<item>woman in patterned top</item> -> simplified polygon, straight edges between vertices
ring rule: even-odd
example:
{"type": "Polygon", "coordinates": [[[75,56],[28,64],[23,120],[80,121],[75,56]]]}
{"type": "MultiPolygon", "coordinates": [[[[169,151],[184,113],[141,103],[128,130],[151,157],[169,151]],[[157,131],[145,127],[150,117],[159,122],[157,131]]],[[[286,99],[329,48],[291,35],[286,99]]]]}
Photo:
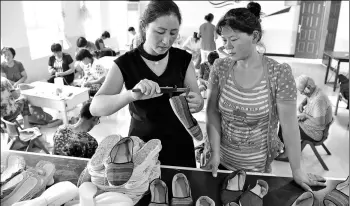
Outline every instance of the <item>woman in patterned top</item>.
{"type": "Polygon", "coordinates": [[[222,37],[226,49],[231,57],[216,60],[210,74],[208,87],[207,130],[212,150],[210,159],[204,168],[211,169],[215,178],[218,167],[233,170],[242,170],[258,172],[271,172],[271,163],[283,146],[277,135],[278,121],[283,129],[283,137],[290,162],[293,176],[295,181],[306,190],[311,190],[309,186],[318,185],[325,185],[325,179],[319,176],[307,174],[301,169],[300,160],[300,137],[296,114],[296,87],[291,68],[288,64],[281,64],[258,53],[255,45],[261,40],[262,32],[260,21],[260,4],[250,2],[247,8],[238,8],[229,10],[217,24],[216,32],[222,37]]]}
{"type": "Polygon", "coordinates": [[[53,154],[59,155],[80,157],[85,158],[91,158],[95,152],[98,145],[97,141],[88,133],[95,125],[99,124],[100,120],[98,119],[101,117],[92,116],[89,110],[90,106],[90,103],[86,103],[82,108],[80,112],[80,117],[77,123],[73,125],[63,125],[58,128],[54,135],[53,139],[54,141],[53,154]]]}

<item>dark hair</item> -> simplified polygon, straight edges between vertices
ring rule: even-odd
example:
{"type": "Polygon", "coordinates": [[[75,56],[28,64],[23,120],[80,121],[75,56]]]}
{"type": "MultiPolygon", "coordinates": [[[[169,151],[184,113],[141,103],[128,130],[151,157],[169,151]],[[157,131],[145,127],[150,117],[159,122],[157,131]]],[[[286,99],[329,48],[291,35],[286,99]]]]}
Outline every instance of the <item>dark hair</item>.
{"type": "Polygon", "coordinates": [[[92,118],[93,117],[91,113],[90,112],[90,108],[91,102],[87,102],[89,103],[84,104],[80,111],[80,118],[82,118],[87,119],[87,120],[92,118]]]}
{"type": "Polygon", "coordinates": [[[215,51],[213,51],[209,53],[208,56],[208,61],[210,65],[213,65],[214,61],[219,58],[219,54],[215,51]]]}
{"type": "Polygon", "coordinates": [[[210,22],[214,19],[214,15],[212,13],[210,13],[208,14],[203,18],[207,21],[210,22]]]}
{"type": "Polygon", "coordinates": [[[147,6],[140,19],[140,23],[139,30],[142,41],[143,42],[146,40],[145,35],[145,29],[148,25],[149,24],[153,22],[158,18],[163,16],[174,15],[176,16],[178,20],[180,25],[181,25],[182,19],[181,14],[178,7],[173,1],[169,0],[165,1],[157,0],[152,0],[147,6]]]}
{"type": "Polygon", "coordinates": [[[15,50],[11,47],[4,47],[1,51],[1,56],[4,52],[9,51],[10,51],[13,57],[14,58],[16,54],[15,50]]]}
{"type": "Polygon", "coordinates": [[[62,50],[62,46],[58,43],[53,43],[51,46],[51,51],[54,52],[61,52],[62,50]]]}
{"type": "Polygon", "coordinates": [[[108,31],[104,31],[101,36],[106,38],[110,38],[110,33],[108,31]]]}
{"type": "Polygon", "coordinates": [[[217,24],[216,29],[217,34],[221,35],[222,28],[228,25],[231,29],[240,31],[248,34],[249,35],[253,34],[254,31],[258,31],[260,35],[259,36],[258,42],[259,42],[262,36],[262,30],[261,26],[260,21],[261,8],[259,4],[255,2],[250,2],[247,7],[249,8],[237,8],[229,10],[219,21],[217,24]]]}
{"type": "Polygon", "coordinates": [[[75,57],[76,59],[76,61],[81,61],[85,58],[87,57],[88,58],[93,59],[93,55],[91,54],[89,50],[85,49],[80,49],[77,53],[75,57]]]}
{"type": "Polygon", "coordinates": [[[82,37],[79,37],[77,40],[76,44],[78,48],[81,48],[86,46],[88,42],[87,42],[86,38],[82,37]]]}
{"type": "Polygon", "coordinates": [[[198,33],[196,32],[193,33],[193,38],[195,38],[195,42],[199,42],[197,41],[201,38],[198,37],[198,33]]]}
{"type": "Polygon", "coordinates": [[[134,27],[129,27],[128,30],[128,32],[133,31],[135,31],[134,27]]]}

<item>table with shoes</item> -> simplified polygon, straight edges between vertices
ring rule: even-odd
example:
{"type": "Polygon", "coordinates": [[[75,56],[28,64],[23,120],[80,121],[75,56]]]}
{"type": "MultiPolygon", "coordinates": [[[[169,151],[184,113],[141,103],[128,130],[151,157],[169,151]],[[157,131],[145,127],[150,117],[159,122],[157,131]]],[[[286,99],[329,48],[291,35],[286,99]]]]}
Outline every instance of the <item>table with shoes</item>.
{"type": "Polygon", "coordinates": [[[158,159],[158,154],[161,149],[160,141],[156,139],[144,142],[137,137],[123,138],[117,135],[112,135],[104,139],[100,144],[94,156],[89,159],[14,151],[1,151],[1,205],[30,206],[64,205],[68,206],[103,205],[139,205],[143,206],[150,205],[186,205],[211,206],[224,204],[246,206],[288,206],[349,205],[349,177],[345,180],[341,179],[327,178],[327,187],[314,187],[312,192],[305,192],[289,177],[280,177],[269,174],[252,173],[241,171],[218,171],[218,175],[215,179],[210,172],[199,169],[167,166],[160,166],[158,159]],[[125,152],[127,150],[131,151],[131,155],[125,152]]]}

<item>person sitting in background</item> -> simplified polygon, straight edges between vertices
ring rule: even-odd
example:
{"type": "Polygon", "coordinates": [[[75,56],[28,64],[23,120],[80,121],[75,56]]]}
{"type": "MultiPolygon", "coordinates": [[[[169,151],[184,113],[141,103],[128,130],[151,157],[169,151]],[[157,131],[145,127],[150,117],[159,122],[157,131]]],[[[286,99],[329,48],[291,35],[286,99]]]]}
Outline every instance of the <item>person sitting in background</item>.
{"type": "Polygon", "coordinates": [[[13,86],[8,79],[2,76],[1,77],[1,117],[9,121],[14,121],[20,113],[21,115],[22,113],[24,125],[24,129],[29,128],[30,126],[28,119],[30,115],[29,105],[27,99],[24,97],[20,95],[19,90],[15,90],[13,86]]]}
{"type": "MultiPolygon", "coordinates": [[[[75,86],[77,86],[88,87],[90,96],[94,96],[98,90],[99,90],[103,83],[108,72],[108,69],[102,64],[103,60],[102,59],[103,57],[108,55],[108,51],[101,51],[100,56],[99,54],[99,59],[95,58],[87,49],[82,49],[77,53],[76,57],[76,61],[81,61],[84,65],[83,69],[79,67],[76,72],[82,72],[83,74],[82,81],[75,86]]],[[[113,61],[112,59],[111,62],[113,61]]]]}
{"type": "Polygon", "coordinates": [[[86,40],[87,39],[83,37],[79,37],[77,40],[76,45],[77,45],[77,49],[75,54],[77,54],[77,53],[79,50],[84,48],[89,50],[91,54],[92,53],[93,53],[98,50],[95,44],[91,42],[86,40]]]}
{"type": "Polygon", "coordinates": [[[91,136],[88,132],[95,126],[100,123],[99,117],[92,116],[89,110],[90,106],[90,101],[81,108],[79,119],[77,123],[73,125],[69,124],[67,125],[63,125],[58,128],[54,134],[53,139],[54,142],[53,147],[53,154],[57,155],[72,156],[84,158],[91,158],[94,154],[98,144],[95,138],[91,136]]]}
{"type": "Polygon", "coordinates": [[[49,59],[48,64],[48,70],[51,76],[47,81],[50,83],[54,83],[54,79],[57,77],[63,77],[64,79],[64,83],[65,85],[69,85],[73,82],[74,78],[74,69],[73,64],[72,66],[73,61],[72,57],[67,53],[63,53],[61,45],[57,43],[53,43],[51,47],[51,52],[52,50],[53,54],[49,59]]]}
{"type": "MultiPolygon", "coordinates": [[[[313,79],[305,75],[302,75],[295,79],[297,88],[301,94],[305,95],[306,97],[301,103],[298,108],[300,114],[297,116],[298,120],[299,127],[301,140],[319,141],[323,138],[323,133],[326,127],[332,120],[332,105],[328,97],[323,93],[321,89],[317,87],[313,79]]],[[[286,154],[282,153],[275,159],[282,161],[288,161],[286,154]]],[[[282,130],[280,125],[278,134],[279,138],[283,141],[282,134],[282,130]]]]}
{"type": "Polygon", "coordinates": [[[108,39],[106,38],[110,38],[110,33],[108,31],[104,31],[101,36],[101,37],[96,40],[95,43],[96,47],[98,50],[102,50],[106,49],[106,47],[103,40],[108,39]]]}
{"type": "MultiPolygon", "coordinates": [[[[198,80],[199,82],[199,88],[201,92],[204,91],[206,91],[208,86],[208,81],[211,68],[215,61],[215,60],[219,58],[219,54],[215,51],[211,52],[210,52],[208,56],[208,61],[201,64],[200,63],[199,76],[198,80]]],[[[203,94],[202,95],[203,97],[203,94]]]]}
{"type": "Polygon", "coordinates": [[[7,78],[15,88],[19,85],[17,84],[23,83],[25,82],[27,78],[27,74],[21,62],[14,60],[16,53],[14,49],[10,47],[4,47],[1,51],[1,55],[3,55],[4,59],[4,63],[1,63],[1,75],[7,78]]]}
{"type": "Polygon", "coordinates": [[[183,49],[189,51],[192,55],[192,60],[194,63],[196,69],[199,69],[199,64],[201,63],[200,46],[200,39],[197,32],[195,32],[194,31],[193,36],[189,36],[186,40],[182,46],[183,49]]]}
{"type": "Polygon", "coordinates": [[[128,31],[131,36],[131,40],[130,43],[125,46],[128,46],[131,51],[134,47],[133,48],[133,43],[135,39],[136,35],[136,31],[135,31],[134,27],[130,27],[129,26],[128,31]]]}

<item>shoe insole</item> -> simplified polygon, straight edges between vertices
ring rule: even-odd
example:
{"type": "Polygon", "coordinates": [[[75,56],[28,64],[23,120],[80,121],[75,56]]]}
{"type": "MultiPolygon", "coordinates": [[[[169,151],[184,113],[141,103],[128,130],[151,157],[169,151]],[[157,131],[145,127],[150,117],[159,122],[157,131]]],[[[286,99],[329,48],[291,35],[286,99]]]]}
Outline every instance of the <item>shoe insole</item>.
{"type": "Polygon", "coordinates": [[[210,201],[209,203],[206,199],[202,198],[199,203],[200,203],[199,206],[211,206],[210,201]]]}
{"type": "Polygon", "coordinates": [[[24,197],[31,193],[38,183],[38,179],[34,177],[28,177],[23,184],[18,187],[13,191],[13,195],[12,195],[2,203],[5,205],[11,205],[19,201],[24,197]]]}
{"type": "Polygon", "coordinates": [[[262,186],[258,181],[254,188],[251,189],[251,193],[252,192],[261,198],[263,198],[267,193],[267,187],[266,189],[263,184],[262,186]]]}
{"type": "Polygon", "coordinates": [[[237,173],[237,175],[233,178],[228,180],[227,188],[226,189],[234,191],[238,191],[243,190],[244,185],[245,181],[245,175],[244,175],[241,173],[237,173]]]}
{"type": "Polygon", "coordinates": [[[175,182],[175,191],[173,191],[174,197],[187,197],[189,196],[186,185],[185,179],[182,177],[178,177],[176,181],[175,182]]]}
{"type": "Polygon", "coordinates": [[[126,140],[126,141],[116,146],[118,148],[112,149],[111,154],[112,162],[115,163],[123,163],[130,162],[131,160],[131,156],[130,151],[131,151],[129,147],[130,143],[130,140],[126,140]]]}
{"type": "Polygon", "coordinates": [[[153,202],[158,203],[166,203],[166,191],[164,187],[163,188],[162,184],[159,183],[155,185],[154,190],[154,197],[153,202]]]}

